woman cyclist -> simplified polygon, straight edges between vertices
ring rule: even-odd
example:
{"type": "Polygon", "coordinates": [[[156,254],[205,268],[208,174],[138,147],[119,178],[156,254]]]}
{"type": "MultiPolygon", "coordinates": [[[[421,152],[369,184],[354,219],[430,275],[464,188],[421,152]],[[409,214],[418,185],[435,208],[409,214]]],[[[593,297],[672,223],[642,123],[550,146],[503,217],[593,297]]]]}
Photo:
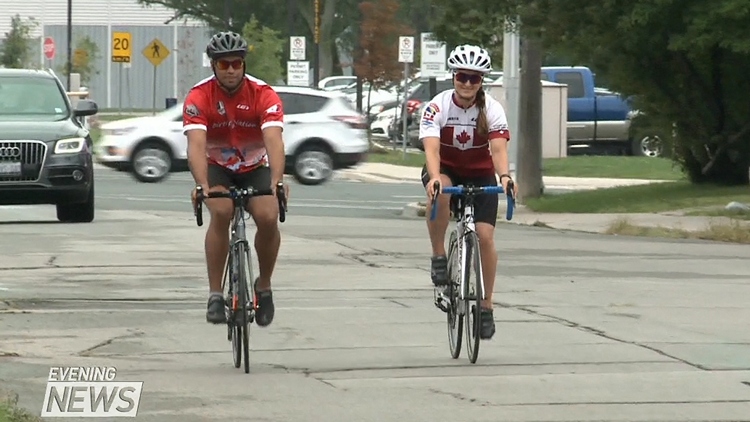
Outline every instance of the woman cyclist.
{"type": "MultiPolygon", "coordinates": [[[[497,185],[496,174],[505,190],[510,180],[507,147],[510,136],[504,110],[500,103],[486,94],[482,86],[484,76],[492,70],[490,56],[485,49],[471,45],[460,45],[451,52],[447,62],[453,74],[454,88],[437,94],[422,112],[419,136],[423,143],[426,163],[422,171],[422,181],[428,195],[427,224],[432,246],[431,277],[435,286],[446,286],[448,282],[445,236],[450,216],[449,195],[438,196],[438,213],[434,221],[429,221],[436,182],[442,187],[472,184],[476,186],[497,185]]],[[[494,244],[494,232],[497,216],[499,199],[497,194],[486,194],[475,197],[475,222],[481,251],[480,256],[486,296],[482,303],[480,339],[491,339],[495,332],[492,299],[498,256],[494,244]]]]}

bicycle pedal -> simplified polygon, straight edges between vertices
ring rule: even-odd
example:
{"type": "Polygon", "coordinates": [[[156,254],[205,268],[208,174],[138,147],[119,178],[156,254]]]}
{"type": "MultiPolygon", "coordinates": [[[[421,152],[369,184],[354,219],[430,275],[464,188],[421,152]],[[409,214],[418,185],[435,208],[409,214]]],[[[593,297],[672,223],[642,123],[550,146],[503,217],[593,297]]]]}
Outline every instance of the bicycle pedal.
{"type": "Polygon", "coordinates": [[[436,307],[440,309],[444,312],[449,312],[451,306],[450,301],[449,299],[445,297],[442,293],[438,293],[434,303],[436,307]]]}

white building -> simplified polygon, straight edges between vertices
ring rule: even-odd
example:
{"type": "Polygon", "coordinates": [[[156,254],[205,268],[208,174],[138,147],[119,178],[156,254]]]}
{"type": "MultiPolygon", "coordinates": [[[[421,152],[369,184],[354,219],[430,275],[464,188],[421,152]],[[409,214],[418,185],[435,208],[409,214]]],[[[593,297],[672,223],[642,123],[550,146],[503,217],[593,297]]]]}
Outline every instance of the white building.
{"type": "MultiPolygon", "coordinates": [[[[133,0],[72,0],[73,50],[77,40],[84,36],[95,42],[99,53],[92,61],[96,73],[86,85],[100,108],[151,108],[155,101],[157,110],[163,108],[165,98],[173,97],[180,99],[193,84],[211,72],[204,66],[202,53],[209,36],[208,28],[201,22],[188,19],[172,20],[176,12],[160,5],[144,6],[133,0]],[[128,32],[131,38],[131,63],[112,62],[113,35],[117,32],[128,32]],[[154,39],[158,39],[168,51],[156,68],[142,53],[148,49],[154,39]]],[[[0,37],[4,39],[11,26],[11,19],[17,14],[26,21],[32,17],[37,24],[32,32],[36,41],[34,51],[43,67],[52,67],[57,71],[63,67],[67,58],[67,0],[21,0],[0,9],[0,37]],[[55,56],[50,61],[44,56],[43,41],[49,37],[55,42],[55,56]]]]}

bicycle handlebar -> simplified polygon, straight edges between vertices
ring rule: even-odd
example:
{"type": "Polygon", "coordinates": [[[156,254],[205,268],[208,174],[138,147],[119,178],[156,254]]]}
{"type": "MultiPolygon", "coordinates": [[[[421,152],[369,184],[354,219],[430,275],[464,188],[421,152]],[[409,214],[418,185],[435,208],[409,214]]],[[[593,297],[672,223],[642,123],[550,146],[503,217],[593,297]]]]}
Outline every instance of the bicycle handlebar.
{"type": "MultiPolygon", "coordinates": [[[[203,225],[202,210],[202,206],[204,199],[211,198],[228,198],[233,200],[237,205],[237,201],[258,196],[273,195],[272,188],[258,189],[253,188],[243,189],[232,188],[227,192],[214,192],[204,193],[199,185],[196,189],[196,203],[194,211],[198,227],[203,225]]],[[[279,183],[276,187],[276,194],[279,205],[279,221],[283,223],[285,220],[287,208],[287,203],[283,184],[279,183]]]]}
{"type": "MultiPolygon", "coordinates": [[[[450,187],[446,187],[441,190],[439,183],[435,183],[435,194],[433,197],[433,205],[431,209],[430,218],[431,221],[435,219],[437,214],[438,202],[436,201],[438,193],[461,196],[473,196],[485,194],[496,194],[505,193],[504,189],[500,186],[485,186],[477,187],[471,186],[467,187],[463,186],[450,187]]],[[[507,203],[506,216],[506,220],[510,221],[512,218],[515,205],[515,199],[513,195],[514,189],[514,185],[513,180],[509,180],[508,185],[508,190],[511,194],[506,194],[507,203]]]]}

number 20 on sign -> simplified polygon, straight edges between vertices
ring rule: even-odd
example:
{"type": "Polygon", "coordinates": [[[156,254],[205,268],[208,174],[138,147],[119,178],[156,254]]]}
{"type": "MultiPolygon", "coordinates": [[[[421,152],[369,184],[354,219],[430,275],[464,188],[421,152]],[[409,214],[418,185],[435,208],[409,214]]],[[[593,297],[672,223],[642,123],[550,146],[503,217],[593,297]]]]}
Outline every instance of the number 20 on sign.
{"type": "Polygon", "coordinates": [[[132,52],[131,33],[127,32],[113,32],[112,39],[112,62],[119,63],[131,63],[132,52]]]}

